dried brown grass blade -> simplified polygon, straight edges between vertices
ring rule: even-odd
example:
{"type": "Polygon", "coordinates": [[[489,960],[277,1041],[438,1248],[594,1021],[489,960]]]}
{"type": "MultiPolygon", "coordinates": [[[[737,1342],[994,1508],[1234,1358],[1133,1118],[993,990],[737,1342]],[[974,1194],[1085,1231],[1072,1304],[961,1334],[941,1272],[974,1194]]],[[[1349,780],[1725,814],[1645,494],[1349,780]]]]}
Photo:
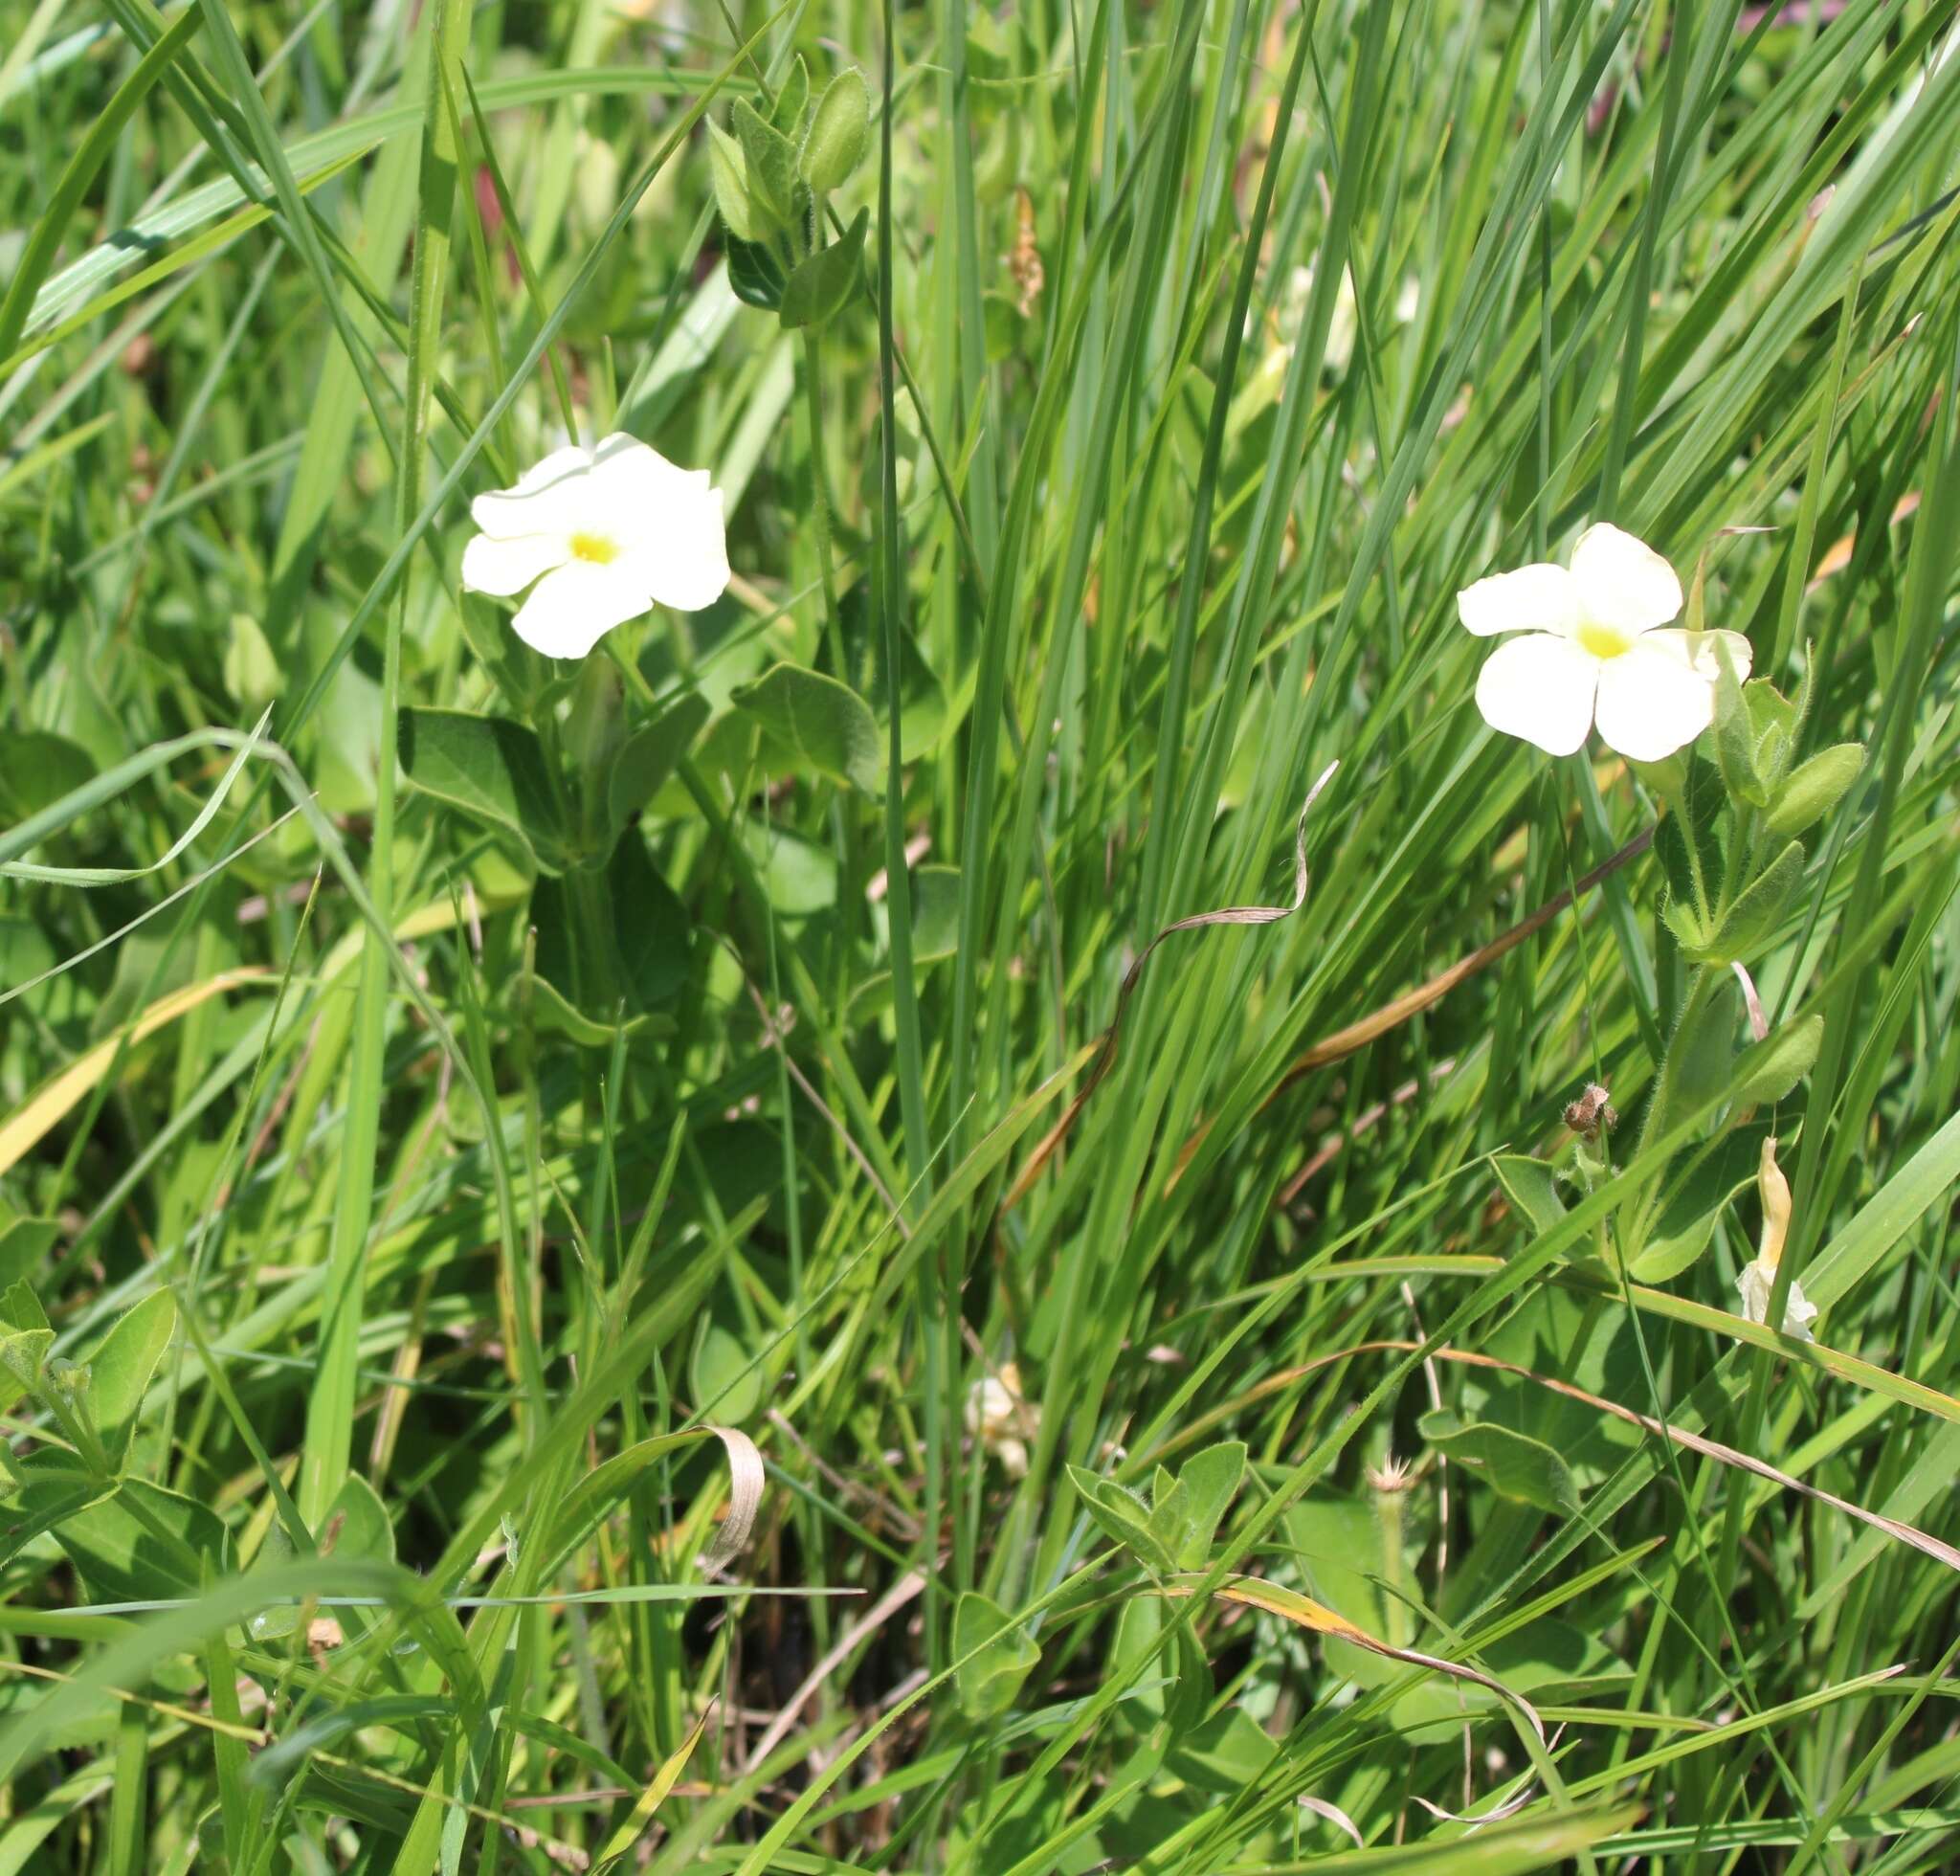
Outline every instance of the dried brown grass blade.
{"type": "Polygon", "coordinates": [[[1465,955],[1432,979],[1383,1005],[1369,1016],[1315,1043],[1291,1064],[1267,1097],[1267,1105],[1301,1076],[1353,1053],[1391,1030],[1431,1007],[1459,984],[1505,955],[1613,873],[1644,852],[1652,842],[1653,830],[1648,828],[1569,888],[1560,892],[1498,938],[1465,955]]]}
{"type": "Polygon", "coordinates": [[[700,1558],[700,1568],[712,1572],[724,1566],[746,1546],[752,1532],[766,1483],[766,1471],[758,1448],[748,1435],[736,1429],[714,1425],[708,1428],[722,1442],[728,1462],[731,1481],[728,1510],[713,1544],[700,1558]]]}
{"type": "MultiPolygon", "coordinates": [[[[1548,1738],[1536,1709],[1520,1695],[1496,1679],[1464,1664],[1390,1643],[1309,1597],[1259,1577],[1230,1575],[1212,1592],[1218,1597],[1266,1611],[1307,1630],[1346,1642],[1385,1658],[1433,1670],[1484,1687],[1522,1714],[1542,1746],[1548,1738]]],[[[1163,1589],[1167,1596],[1181,1597],[1197,1593],[1202,1578],[1168,1582],[1163,1589]]]]}
{"type": "Polygon", "coordinates": [[[1291,903],[1282,906],[1233,906],[1189,916],[1166,926],[1155,934],[1132,963],[1123,979],[1113,1017],[1085,1083],[1061,1116],[1032,1151],[1000,1205],[1003,1213],[1013,1208],[1024,1195],[1076,1123],[1086,1103],[1116,1062],[1123,1019],[1146,962],[1166,939],[1178,932],[1220,925],[1254,926],[1273,923],[1295,914],[1304,903],[1307,886],[1306,818],[1312,807],[1340,766],[1338,762],[1330,763],[1312,785],[1303,804],[1297,823],[1295,891],[1291,903]]]}

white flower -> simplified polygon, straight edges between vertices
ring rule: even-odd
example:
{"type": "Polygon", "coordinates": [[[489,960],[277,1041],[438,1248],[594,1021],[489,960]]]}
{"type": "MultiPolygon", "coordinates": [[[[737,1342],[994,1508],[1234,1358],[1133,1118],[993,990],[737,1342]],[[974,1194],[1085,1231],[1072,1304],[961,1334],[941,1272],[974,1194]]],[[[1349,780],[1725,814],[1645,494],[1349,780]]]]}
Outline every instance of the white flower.
{"type": "Polygon", "coordinates": [[[608,630],[658,605],[690,612],[709,606],[729,582],[722,492],[711,487],[708,471],[684,471],[626,433],[613,433],[590,449],[575,443],[554,451],[523,475],[514,488],[479,496],[471,514],[480,531],[465,547],[461,571],[466,589],[498,595],[512,595],[537,583],[512,621],[520,638],[552,658],[583,658],[608,630]]]}
{"type": "Polygon", "coordinates": [[[1713,722],[1719,667],[1715,641],[1727,645],[1738,681],[1751,668],[1749,641],[1735,632],[1663,630],[1683,607],[1682,588],[1668,562],[1638,540],[1611,525],[1599,524],[1580,535],[1569,569],[1543,562],[1483,579],[1457,595],[1460,622],[1477,636],[1521,632],[1485,660],[1477,683],[1478,707],[1490,726],[1561,756],[1577,751],[1594,724],[1607,747],[1633,760],[1658,763],[1692,742],[1713,722]]]}
{"type": "MultiPolygon", "coordinates": [[[[1775,1280],[1775,1267],[1759,1258],[1745,1265],[1736,1281],[1745,1319],[1760,1325],[1767,1324],[1770,1301],[1775,1280]]],[[[1799,1284],[1793,1280],[1787,1295],[1782,1332],[1801,1342],[1815,1341],[1809,1325],[1819,1315],[1818,1306],[1807,1301],[1799,1284]]]]}
{"type": "Polygon", "coordinates": [[[997,1458],[1011,1479],[1024,1478],[1028,1468],[1028,1450],[1021,1434],[1034,1432],[1038,1424],[1038,1413],[1025,1403],[1020,1395],[1021,1384],[1016,1364],[1008,1361],[996,1374],[988,1374],[973,1383],[968,1393],[963,1413],[967,1431],[997,1458]]]}

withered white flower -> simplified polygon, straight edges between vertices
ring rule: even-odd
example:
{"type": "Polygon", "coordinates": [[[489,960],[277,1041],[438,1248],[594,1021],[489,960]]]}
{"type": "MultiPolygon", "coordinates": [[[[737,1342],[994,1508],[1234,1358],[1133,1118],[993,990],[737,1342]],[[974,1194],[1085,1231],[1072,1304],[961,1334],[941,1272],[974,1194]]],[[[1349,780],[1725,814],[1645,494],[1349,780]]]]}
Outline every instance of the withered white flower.
{"type": "MultiPolygon", "coordinates": [[[[1741,1272],[1736,1282],[1746,1320],[1766,1326],[1776,1275],[1790,1223],[1792,1201],[1789,1185],[1776,1160],[1776,1140],[1771,1136],[1763,1142],[1759,1163],[1758,1185],[1763,1219],[1758,1254],[1741,1272]]],[[[1781,1332],[1800,1341],[1815,1341],[1810,1327],[1819,1313],[1818,1306],[1810,1303],[1793,1279],[1787,1294],[1781,1332]]]]}
{"type": "Polygon", "coordinates": [[[682,470],[630,435],[615,432],[591,448],[574,444],[554,451],[526,472],[513,488],[477,497],[471,514],[480,531],[467,546],[462,560],[462,584],[471,591],[505,596],[532,589],[512,623],[521,639],[547,657],[582,659],[608,630],[658,605],[691,613],[709,606],[729,582],[722,492],[710,486],[709,472],[682,470]]]}
{"type": "MultiPolygon", "coordinates": [[[[1753,1323],[1766,1326],[1776,1272],[1756,1260],[1744,1266],[1737,1281],[1744,1317],[1753,1323]]],[[[1818,1306],[1809,1302],[1798,1283],[1793,1280],[1787,1295],[1782,1332],[1797,1340],[1808,1342],[1815,1340],[1810,1327],[1819,1314],[1818,1306]]]]}
{"type": "Polygon", "coordinates": [[[1669,562],[1635,537],[1607,523],[1587,529],[1575,546],[1570,568],[1542,562],[1482,579],[1458,594],[1459,619],[1473,635],[1522,634],[1495,650],[1479,674],[1476,696],[1480,710],[1491,726],[1560,756],[1577,751],[1594,724],[1607,747],[1633,760],[1658,763],[1692,742],[1713,723],[1719,669],[1717,640],[1727,647],[1738,681],[1751,668],[1749,641],[1739,633],[1666,629],[1684,604],[1682,587],[1669,562]]]}
{"type": "MultiPolygon", "coordinates": [[[[1360,324],[1358,299],[1351,270],[1344,266],[1331,313],[1323,357],[1324,368],[1337,376],[1344,374],[1352,361],[1360,324]]],[[[1311,263],[1292,268],[1282,287],[1275,311],[1275,322],[1286,353],[1290,352],[1303,328],[1315,277],[1311,263]]],[[[1411,276],[1402,281],[1391,313],[1393,324],[1404,325],[1414,320],[1420,304],[1420,283],[1411,276]]]]}
{"type": "Polygon", "coordinates": [[[1020,1376],[1015,1363],[1009,1362],[973,1382],[968,1393],[963,1413],[967,1431],[998,1459],[1010,1478],[1020,1479],[1026,1476],[1029,1455],[1023,1435],[1032,1434],[1038,1425],[1038,1413],[1022,1399],[1020,1376]]]}

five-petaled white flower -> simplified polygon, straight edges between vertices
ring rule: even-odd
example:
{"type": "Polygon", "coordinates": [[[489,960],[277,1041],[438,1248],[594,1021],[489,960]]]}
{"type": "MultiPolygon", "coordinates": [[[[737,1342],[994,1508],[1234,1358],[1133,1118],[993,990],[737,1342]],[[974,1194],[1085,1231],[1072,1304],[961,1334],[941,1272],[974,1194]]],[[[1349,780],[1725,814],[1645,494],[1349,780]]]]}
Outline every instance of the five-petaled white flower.
{"type": "Polygon", "coordinates": [[[1575,546],[1570,568],[1541,562],[1481,580],[1458,594],[1460,622],[1477,636],[1523,633],[1496,650],[1481,668],[1476,693],[1480,710],[1491,726],[1560,756],[1578,751],[1594,721],[1603,741],[1622,756],[1650,763],[1663,760],[1695,740],[1713,721],[1719,668],[1716,642],[1726,644],[1738,681],[1751,668],[1749,641],[1739,633],[1665,629],[1683,607],[1682,588],[1669,563],[1637,538],[1606,523],[1586,529],[1575,546]]]}
{"type": "Polygon", "coordinates": [[[476,497],[471,514],[480,531],[465,547],[461,571],[465,588],[501,596],[533,589],[512,621],[520,638],[549,658],[583,658],[608,630],[660,604],[680,611],[701,611],[721,595],[729,582],[722,492],[711,487],[708,471],[684,471],[629,434],[613,433],[590,449],[575,444],[552,452],[523,475],[513,488],[476,497]]]}

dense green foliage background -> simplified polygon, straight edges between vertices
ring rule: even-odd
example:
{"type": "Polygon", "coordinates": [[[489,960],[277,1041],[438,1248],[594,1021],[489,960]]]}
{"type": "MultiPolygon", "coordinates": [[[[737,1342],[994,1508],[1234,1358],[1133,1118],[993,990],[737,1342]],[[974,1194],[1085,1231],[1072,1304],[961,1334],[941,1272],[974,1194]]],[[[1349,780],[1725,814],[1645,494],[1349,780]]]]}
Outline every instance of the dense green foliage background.
{"type": "MultiPolygon", "coordinates": [[[[1960,1858],[1955,1116],[1960,56],[1939,0],[1581,0],[743,5],[3,0],[0,19],[0,1366],[11,1484],[0,1515],[0,1871],[1144,1870],[1942,1869],[1960,1858]],[[1738,946],[1771,1034],[1753,1054],[1739,981],[1683,955],[1651,834],[1672,785],[1598,752],[1557,763],[1483,726],[1455,593],[1610,518],[1656,545],[1803,717],[1793,754],[1866,744],[1859,779],[1802,838],[1800,882],[1738,946]],[[472,495],[507,483],[574,428],[631,431],[725,490],[734,585],[710,612],[635,620],[581,668],[538,659],[457,575],[472,495]],[[827,324],[787,330],[718,220],[705,127],[856,64],[870,82],[872,143],[832,201],[837,233],[870,210],[861,281],[827,324]],[[1785,1262],[1823,1311],[1810,1348],[1734,1315],[1771,1131],[1794,1195],[1785,1262]],[[1161,927],[1223,905],[1290,906],[1301,801],[1339,763],[1304,821],[1305,901],[1269,924],[1180,930],[1125,977],[1161,927]],[[1589,1172],[1561,1111],[1596,1078],[1622,1117],[1589,1172]]],[[[1742,804],[1711,835],[1730,864],[1769,851],[1766,810],[1742,804]]]]}

